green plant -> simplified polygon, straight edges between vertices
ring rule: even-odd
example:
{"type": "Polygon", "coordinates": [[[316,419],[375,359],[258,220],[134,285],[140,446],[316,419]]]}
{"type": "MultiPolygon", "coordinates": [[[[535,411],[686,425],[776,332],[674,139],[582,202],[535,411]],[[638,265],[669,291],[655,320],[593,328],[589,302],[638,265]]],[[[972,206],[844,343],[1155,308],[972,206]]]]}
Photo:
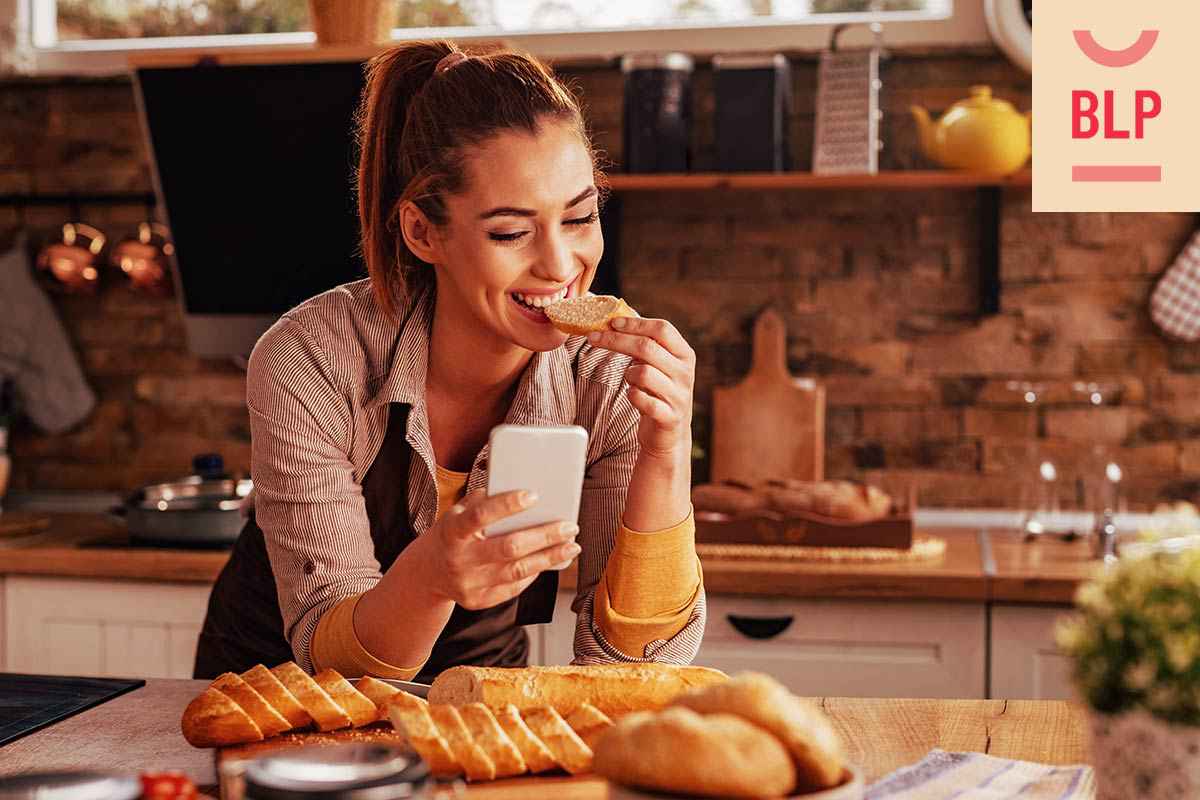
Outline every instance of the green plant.
{"type": "Polygon", "coordinates": [[[1200,725],[1200,548],[1172,552],[1152,547],[1144,552],[1125,556],[1082,585],[1075,596],[1079,614],[1058,624],[1057,636],[1059,647],[1074,659],[1074,681],[1083,696],[1094,709],[1111,714],[1141,708],[1162,719],[1190,725],[1200,725]]]}

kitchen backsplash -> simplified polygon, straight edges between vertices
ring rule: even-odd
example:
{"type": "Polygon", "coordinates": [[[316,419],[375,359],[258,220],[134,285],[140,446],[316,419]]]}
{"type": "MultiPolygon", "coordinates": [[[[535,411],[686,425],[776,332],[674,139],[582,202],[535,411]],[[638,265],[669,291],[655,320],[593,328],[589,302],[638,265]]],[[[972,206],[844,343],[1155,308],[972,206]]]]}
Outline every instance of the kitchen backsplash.
{"type": "MultiPolygon", "coordinates": [[[[1196,221],[1188,214],[1031,214],[1028,188],[1005,190],[1002,206],[1001,313],[978,315],[979,197],[975,190],[631,193],[624,197],[620,259],[623,293],[643,314],[670,317],[691,341],[699,356],[696,419],[698,441],[705,446],[711,388],[736,381],[747,367],[753,315],[772,302],[786,315],[792,371],[821,379],[828,391],[827,475],[913,483],[922,505],[1013,506],[1040,458],[1052,458],[1065,479],[1085,468],[1097,441],[1117,449],[1134,506],[1200,494],[1200,347],[1169,343],[1155,333],[1145,306],[1154,281],[1186,241],[1196,221]],[[1026,384],[1038,385],[1037,407],[1025,403],[1026,384]]],[[[233,364],[188,356],[177,301],[139,296],[111,279],[96,297],[54,297],[100,402],[93,416],[76,431],[51,438],[18,424],[12,435],[13,488],[123,489],[186,472],[193,452],[220,451],[234,469],[247,469],[250,449],[241,371],[233,364]]],[[[128,80],[9,79],[0,83],[0,193],[150,191],[149,170],[128,80]]],[[[1027,109],[1030,80],[991,51],[905,53],[891,59],[884,72],[883,169],[924,168],[907,108],[913,102],[941,110],[979,82],[1027,109]]],[[[83,203],[78,208],[0,205],[0,245],[11,240],[21,218],[36,242],[74,215],[115,234],[131,228],[147,214],[143,206],[83,203]]],[[[620,163],[621,74],[615,69],[579,69],[570,73],[585,96],[601,150],[620,163]]],[[[816,62],[801,57],[794,62],[795,108],[791,137],[799,169],[810,165],[816,62]]],[[[701,67],[696,74],[695,168],[713,163],[711,74],[701,67]]]]}

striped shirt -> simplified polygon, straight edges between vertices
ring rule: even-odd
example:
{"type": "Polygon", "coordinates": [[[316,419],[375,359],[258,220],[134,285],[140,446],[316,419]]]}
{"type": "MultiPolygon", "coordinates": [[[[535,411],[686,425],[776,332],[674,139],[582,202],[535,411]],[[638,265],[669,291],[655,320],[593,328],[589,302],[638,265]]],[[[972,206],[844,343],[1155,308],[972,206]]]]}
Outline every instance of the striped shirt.
{"type": "MultiPolygon", "coordinates": [[[[414,299],[396,322],[378,306],[368,279],[320,294],[283,315],[259,340],[250,359],[246,385],[251,427],[256,520],[265,535],[286,634],[299,664],[311,670],[310,644],[321,617],[342,600],[371,589],[380,579],[361,485],[385,438],[390,402],[410,405],[405,438],[416,456],[409,464],[408,503],[411,529],[419,536],[431,527],[439,514],[435,459],[429,433],[425,389],[433,306],[432,289],[414,299]]],[[[629,357],[589,346],[583,337],[570,337],[561,348],[534,355],[520,380],[505,422],[522,425],[580,425],[590,433],[579,519],[579,580],[572,608],[576,613],[575,663],[651,660],[688,663],[698,650],[705,621],[705,597],[701,586],[684,628],[667,639],[653,640],[637,658],[610,645],[593,618],[594,594],[617,539],[619,523],[638,450],[636,432],[639,416],[622,389],[629,357]]],[[[486,486],[487,445],[476,456],[467,481],[467,492],[486,486]]]]}

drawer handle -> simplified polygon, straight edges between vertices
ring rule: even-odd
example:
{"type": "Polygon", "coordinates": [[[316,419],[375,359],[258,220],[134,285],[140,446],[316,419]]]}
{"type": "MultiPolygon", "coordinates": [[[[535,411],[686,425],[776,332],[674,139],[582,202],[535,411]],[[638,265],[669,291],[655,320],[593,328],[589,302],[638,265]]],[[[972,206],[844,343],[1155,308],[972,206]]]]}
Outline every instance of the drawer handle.
{"type": "Polygon", "coordinates": [[[730,624],[740,633],[749,638],[763,640],[773,638],[781,634],[790,627],[794,619],[791,615],[784,617],[751,617],[732,614],[728,614],[727,618],[730,624]]]}

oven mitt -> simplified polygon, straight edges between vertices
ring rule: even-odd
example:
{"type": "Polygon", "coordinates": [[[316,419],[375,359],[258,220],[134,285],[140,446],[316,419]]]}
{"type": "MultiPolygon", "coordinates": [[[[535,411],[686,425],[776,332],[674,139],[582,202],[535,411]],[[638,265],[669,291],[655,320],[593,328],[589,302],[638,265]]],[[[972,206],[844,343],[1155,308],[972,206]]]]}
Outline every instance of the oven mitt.
{"type": "Polygon", "coordinates": [[[1200,231],[1198,231],[1164,274],[1153,291],[1150,300],[1150,310],[1152,321],[1166,334],[1174,339],[1190,342],[1200,341],[1200,231]]]}
{"type": "Polygon", "coordinates": [[[48,433],[55,434],[68,430],[87,417],[95,406],[96,398],[86,381],[70,343],[52,305],[30,275],[23,234],[8,253],[0,255],[0,377],[13,380],[20,408],[36,426],[48,433]]]}

